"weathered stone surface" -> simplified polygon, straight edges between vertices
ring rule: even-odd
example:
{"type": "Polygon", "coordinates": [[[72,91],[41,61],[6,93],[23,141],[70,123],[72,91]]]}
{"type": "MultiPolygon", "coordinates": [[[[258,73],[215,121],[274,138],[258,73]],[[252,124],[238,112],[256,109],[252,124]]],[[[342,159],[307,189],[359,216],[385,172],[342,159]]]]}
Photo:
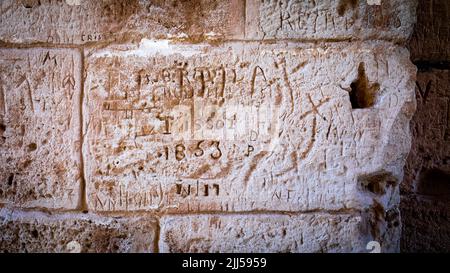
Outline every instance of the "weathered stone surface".
{"type": "Polygon", "coordinates": [[[49,215],[37,212],[25,212],[2,209],[0,212],[0,252],[154,252],[155,248],[155,239],[156,225],[154,220],[147,218],[140,218],[130,217],[118,219],[99,217],[95,217],[90,215],[74,213],[59,215],[49,215]]]}
{"type": "Polygon", "coordinates": [[[194,41],[207,40],[214,41],[226,39],[301,39],[309,40],[318,39],[383,39],[404,42],[411,33],[415,18],[416,0],[407,1],[397,0],[382,1],[381,5],[370,5],[365,1],[360,0],[292,1],[249,1],[237,0],[227,1],[223,0],[209,1],[204,0],[188,1],[173,0],[169,1],[130,0],[80,1],[80,5],[71,5],[72,1],[32,0],[20,1],[6,0],[0,3],[0,40],[5,42],[20,43],[46,42],[57,44],[82,44],[92,42],[113,42],[125,39],[152,38],[194,41]]]}
{"type": "Polygon", "coordinates": [[[101,211],[130,210],[207,211],[238,211],[259,210],[300,211],[317,209],[368,208],[378,204],[387,210],[398,205],[398,183],[402,178],[402,167],[410,146],[408,123],[415,108],[414,91],[415,68],[410,64],[408,51],[387,43],[327,44],[317,47],[290,45],[265,45],[232,43],[215,47],[204,45],[192,46],[172,45],[164,41],[143,41],[138,49],[128,46],[89,51],[86,58],[85,107],[85,121],[86,137],[84,150],[87,182],[87,197],[90,209],[101,211]]]}
{"type": "Polygon", "coordinates": [[[80,160],[80,100],[81,80],[80,73],[81,69],[80,52],[76,50],[62,49],[0,49],[0,135],[0,203],[11,203],[17,206],[29,207],[40,206],[52,208],[76,208],[79,198],[79,192],[81,179],[80,160]]]}
{"type": "MultiPolygon", "coordinates": [[[[197,251],[368,252],[366,246],[369,241],[381,242],[382,251],[398,251],[401,226],[399,208],[399,182],[403,180],[403,166],[411,144],[409,123],[416,106],[414,90],[416,70],[404,45],[412,32],[418,1],[384,0],[230,0],[168,0],[0,0],[0,184],[0,251],[70,251],[78,247],[84,252],[168,251],[197,251]],[[153,220],[154,214],[161,218],[160,224],[153,220]]],[[[413,230],[404,227],[407,244],[416,249],[432,242],[414,243],[436,225],[447,225],[444,196],[448,196],[448,120],[435,115],[449,115],[448,76],[440,69],[419,74],[419,113],[413,126],[418,148],[411,153],[402,190],[419,201],[404,202],[406,217],[415,225],[413,206],[425,204],[417,219],[438,218],[428,226],[413,230]]],[[[423,1],[418,14],[441,17],[421,21],[412,42],[413,58],[420,67],[448,68],[444,44],[448,39],[448,24],[444,25],[449,5],[441,0],[423,1]],[[428,38],[436,41],[423,43],[428,38]]],[[[440,241],[449,237],[440,232],[440,241]]]]}
{"type": "Polygon", "coordinates": [[[154,1],[144,0],[113,0],[91,1],[87,0],[77,1],[30,0],[5,0],[0,2],[0,40],[5,42],[20,43],[47,42],[57,44],[83,44],[91,42],[104,42],[119,41],[123,39],[133,39],[142,36],[149,38],[173,38],[179,40],[192,40],[233,38],[243,33],[244,19],[244,1],[237,0],[229,1],[220,1],[198,0],[193,1],[161,0],[154,1]]]}
{"type": "Polygon", "coordinates": [[[300,39],[384,39],[405,42],[412,32],[415,21],[415,11],[417,4],[417,0],[383,0],[379,6],[374,3],[378,1],[348,0],[324,0],[320,1],[304,0],[290,1],[286,0],[278,1],[269,0],[261,1],[247,1],[246,10],[246,38],[263,39],[284,39],[289,38],[300,39]],[[371,1],[375,5],[369,5],[371,1]]]}
{"type": "Polygon", "coordinates": [[[450,89],[449,85],[450,81],[450,71],[432,69],[427,71],[420,71],[417,76],[416,92],[417,96],[417,110],[411,122],[413,144],[405,168],[405,180],[402,187],[405,191],[412,192],[420,192],[433,195],[438,194],[450,194],[450,192],[442,192],[446,187],[447,181],[441,181],[434,176],[443,171],[444,178],[446,173],[450,173],[450,89]],[[427,183],[437,183],[433,185],[427,183]]]}
{"type": "Polygon", "coordinates": [[[413,252],[441,252],[450,250],[450,225],[448,215],[450,211],[449,203],[450,199],[450,115],[450,70],[429,69],[418,73],[416,91],[418,104],[416,112],[411,122],[413,144],[405,168],[405,177],[401,187],[403,196],[401,204],[403,224],[403,232],[402,251],[413,252]]]}
{"type": "Polygon", "coordinates": [[[409,252],[411,253],[424,252],[428,253],[432,252],[443,253],[448,253],[450,250],[449,244],[450,240],[450,203],[448,198],[441,198],[431,195],[416,195],[418,194],[408,195],[402,195],[401,209],[402,217],[402,229],[401,252],[409,252]]]}
{"type": "Polygon", "coordinates": [[[411,59],[414,61],[426,61],[431,62],[450,61],[450,2],[447,0],[420,0],[417,12],[417,21],[409,46],[411,53],[411,59]]]}
{"type": "MultiPolygon", "coordinates": [[[[161,218],[161,233],[159,246],[160,252],[367,252],[366,247],[367,243],[372,240],[370,235],[366,235],[367,229],[362,217],[349,215],[308,214],[295,216],[283,215],[209,215],[187,216],[169,216],[161,218]]],[[[382,252],[394,250],[385,248],[382,243],[382,252]]]]}

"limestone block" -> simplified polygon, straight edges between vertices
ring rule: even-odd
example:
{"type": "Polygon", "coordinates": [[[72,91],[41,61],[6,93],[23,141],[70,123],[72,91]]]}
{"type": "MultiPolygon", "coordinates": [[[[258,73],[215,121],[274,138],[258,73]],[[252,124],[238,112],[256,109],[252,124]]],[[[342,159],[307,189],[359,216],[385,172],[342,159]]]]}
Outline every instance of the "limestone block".
{"type": "Polygon", "coordinates": [[[405,168],[405,179],[403,185],[404,190],[408,192],[416,192],[428,195],[444,195],[449,194],[446,184],[450,178],[450,85],[450,71],[446,70],[430,69],[432,70],[420,71],[417,76],[416,90],[417,98],[417,110],[411,122],[413,144],[405,168]]]}
{"type": "Polygon", "coordinates": [[[308,211],[317,209],[336,210],[348,208],[362,209],[379,208],[388,210],[398,205],[398,183],[402,178],[402,167],[410,146],[409,121],[415,108],[414,85],[416,68],[410,63],[407,50],[388,43],[323,44],[319,47],[286,43],[273,45],[229,43],[220,46],[200,45],[174,45],[166,41],[143,40],[139,46],[126,45],[86,51],[84,117],[85,140],[83,150],[86,172],[88,206],[95,211],[171,211],[175,212],[228,211],[308,211]]]}
{"type": "Polygon", "coordinates": [[[449,216],[450,208],[449,203],[450,189],[449,185],[450,179],[450,70],[428,69],[418,71],[416,87],[417,110],[411,122],[412,142],[413,144],[405,166],[405,175],[402,185],[401,215],[402,219],[402,252],[448,252],[450,245],[450,220],[449,216]]]}
{"type": "Polygon", "coordinates": [[[138,218],[132,217],[115,219],[84,214],[73,213],[58,215],[48,215],[44,213],[34,212],[12,211],[3,208],[0,212],[0,252],[114,252],[154,252],[156,226],[155,221],[150,218],[138,218]]]}
{"type": "Polygon", "coordinates": [[[380,1],[362,0],[324,0],[320,1],[308,0],[298,0],[294,1],[284,0],[279,1],[271,0],[258,1],[254,0],[248,0],[246,7],[246,38],[261,39],[287,39],[285,38],[312,40],[317,39],[382,39],[405,42],[412,32],[416,18],[415,11],[417,4],[417,0],[384,0],[380,1]]]}
{"type": "Polygon", "coordinates": [[[154,1],[146,0],[61,1],[41,0],[3,0],[0,5],[0,41],[18,43],[47,42],[57,44],[82,44],[96,42],[106,42],[138,39],[138,37],[195,41],[214,41],[228,39],[300,39],[308,40],[323,39],[339,40],[346,39],[383,39],[403,42],[410,36],[415,19],[416,0],[383,0],[380,5],[371,5],[372,1],[358,0],[291,1],[223,0],[208,1],[204,0],[187,1],[173,0],[169,1],[161,0],[154,1]]]}
{"type": "Polygon", "coordinates": [[[417,22],[411,40],[408,45],[410,49],[412,61],[430,61],[434,62],[441,61],[450,61],[450,2],[447,0],[420,0],[417,12],[417,22]]]}
{"type": "MultiPolygon", "coordinates": [[[[160,252],[276,252],[369,252],[366,248],[367,243],[371,241],[371,237],[365,234],[365,224],[362,217],[344,214],[340,215],[316,214],[308,214],[304,215],[208,215],[186,216],[168,216],[161,219],[161,232],[159,246],[160,252]]],[[[385,248],[381,243],[381,252],[392,251],[392,249],[385,248]]]]}
{"type": "Polygon", "coordinates": [[[412,38],[408,46],[411,52],[411,58],[419,67],[416,86],[417,110],[411,122],[412,142],[412,147],[405,166],[405,176],[402,185],[402,200],[401,204],[402,222],[402,231],[401,252],[450,252],[450,223],[449,219],[450,173],[450,75],[449,71],[450,51],[450,2],[446,0],[420,0],[417,12],[417,21],[412,38]]]}
{"type": "Polygon", "coordinates": [[[86,0],[74,1],[66,0],[62,1],[44,0],[1,0],[0,5],[0,41],[15,43],[26,43],[43,42],[55,44],[83,44],[91,42],[105,42],[120,41],[124,39],[133,39],[143,36],[149,38],[171,38],[179,40],[196,41],[194,40],[232,38],[243,33],[244,21],[244,1],[239,0],[223,1],[197,0],[193,1],[163,0],[102,0],[96,1],[86,0]]]}
{"type": "Polygon", "coordinates": [[[80,160],[80,118],[81,64],[79,51],[68,49],[37,49],[0,49],[0,56],[0,156],[0,202],[24,207],[75,208],[78,204],[81,179],[80,160]]]}

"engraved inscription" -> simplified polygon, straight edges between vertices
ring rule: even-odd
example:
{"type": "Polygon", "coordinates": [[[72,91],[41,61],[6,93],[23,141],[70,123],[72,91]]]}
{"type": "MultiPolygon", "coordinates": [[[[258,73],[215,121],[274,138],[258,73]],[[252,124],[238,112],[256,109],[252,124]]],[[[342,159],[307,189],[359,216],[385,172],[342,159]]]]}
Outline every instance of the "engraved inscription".
{"type": "Polygon", "coordinates": [[[79,185],[81,181],[79,159],[79,108],[80,76],[79,71],[80,61],[79,52],[71,50],[25,49],[21,50],[3,49],[0,53],[0,121],[2,127],[0,145],[0,200],[22,206],[45,206],[53,208],[75,208],[78,204],[79,185]]]}
{"type": "MultiPolygon", "coordinates": [[[[338,48],[325,51],[294,48],[282,51],[269,47],[231,45],[227,47],[197,46],[168,46],[167,51],[146,52],[140,48],[124,53],[111,49],[96,51],[87,61],[89,68],[85,84],[87,113],[86,128],[87,173],[88,183],[87,191],[89,206],[96,210],[230,211],[256,209],[275,209],[291,210],[321,207],[338,207],[343,203],[359,205],[356,195],[337,194],[340,190],[329,191],[329,187],[356,190],[357,173],[377,164],[368,164],[382,158],[378,143],[386,137],[382,131],[383,110],[398,107],[405,103],[398,98],[392,103],[396,88],[390,82],[389,70],[377,63],[385,63],[387,57],[375,56],[370,53],[353,54],[347,49],[338,48]],[[381,78],[366,80],[379,83],[380,93],[368,109],[353,109],[349,93],[351,83],[361,75],[358,66],[363,62],[368,72],[376,67],[381,78]],[[336,67],[343,65],[347,74],[333,75],[336,67]]],[[[401,65],[396,48],[387,51],[393,67],[401,65]]]]}

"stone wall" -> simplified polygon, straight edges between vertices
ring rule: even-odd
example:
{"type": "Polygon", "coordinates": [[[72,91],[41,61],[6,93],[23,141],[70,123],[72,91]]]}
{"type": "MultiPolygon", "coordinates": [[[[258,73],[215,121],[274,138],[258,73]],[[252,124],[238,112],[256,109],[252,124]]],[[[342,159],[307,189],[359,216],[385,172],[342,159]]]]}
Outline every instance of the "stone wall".
{"type": "Polygon", "coordinates": [[[402,184],[402,196],[401,207],[403,227],[401,250],[407,252],[450,252],[450,246],[450,38],[450,2],[446,0],[423,0],[418,3],[417,24],[409,46],[411,51],[411,58],[418,67],[418,71],[416,87],[417,111],[411,123],[411,131],[413,138],[413,145],[405,169],[405,178],[402,184]]]}
{"type": "MultiPolygon", "coordinates": [[[[416,1],[388,0],[377,6],[376,1],[349,0],[299,1],[207,0],[184,1],[106,1],[5,0],[0,2],[0,116],[1,120],[0,159],[0,250],[12,252],[36,251],[137,252],[368,252],[366,245],[372,241],[379,242],[382,252],[399,252],[401,221],[399,207],[403,169],[411,144],[409,123],[416,108],[415,90],[416,72],[406,45],[416,20],[416,1]]],[[[432,74],[418,77],[445,79],[449,74],[432,74]]]]}

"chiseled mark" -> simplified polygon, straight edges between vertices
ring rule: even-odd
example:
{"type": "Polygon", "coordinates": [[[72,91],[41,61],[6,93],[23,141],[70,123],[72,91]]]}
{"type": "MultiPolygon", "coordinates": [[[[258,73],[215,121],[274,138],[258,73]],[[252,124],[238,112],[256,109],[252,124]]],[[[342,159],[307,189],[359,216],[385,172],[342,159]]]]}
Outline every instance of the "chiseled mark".
{"type": "Polygon", "coordinates": [[[251,160],[250,166],[244,176],[244,186],[246,186],[250,178],[250,177],[255,170],[260,160],[269,153],[267,151],[263,151],[259,153],[251,160]]]}
{"type": "Polygon", "coordinates": [[[47,51],[47,52],[44,58],[42,65],[45,65],[47,61],[53,61],[55,66],[57,65],[57,63],[56,56],[50,56],[50,51],[47,51]]]}
{"type": "Polygon", "coordinates": [[[25,81],[27,90],[27,95],[30,105],[32,112],[34,112],[33,98],[31,86],[28,80],[28,79],[25,74],[22,74],[20,77],[16,86],[16,88],[19,88],[25,81]]]}
{"type": "Polygon", "coordinates": [[[258,75],[259,74],[261,74],[265,81],[267,82],[267,79],[262,68],[259,66],[255,66],[253,70],[251,82],[251,85],[250,96],[253,96],[255,89],[255,85],[256,79],[258,75]],[[259,70],[259,73],[258,72],[259,70]]]}
{"type": "Polygon", "coordinates": [[[73,75],[74,68],[75,66],[74,62],[73,55],[71,56],[70,71],[72,72],[67,72],[64,78],[63,79],[63,83],[62,81],[63,88],[69,87],[70,91],[69,92],[69,99],[72,99],[73,92],[70,92],[74,90],[76,81],[73,75]]]}
{"type": "Polygon", "coordinates": [[[75,85],[75,80],[73,76],[74,75],[68,74],[67,74],[63,80],[63,86],[64,88],[68,86],[69,86],[71,90],[73,90],[75,85]]]}
{"type": "Polygon", "coordinates": [[[24,81],[25,83],[26,78],[25,74],[22,74],[19,78],[16,85],[16,88],[20,87],[23,83],[24,81]]]}
{"type": "Polygon", "coordinates": [[[291,108],[290,113],[291,115],[294,111],[294,99],[293,90],[291,86],[287,71],[285,66],[283,64],[283,78],[287,88],[288,88],[290,96],[291,108]]]}
{"type": "Polygon", "coordinates": [[[299,118],[300,120],[306,117],[310,114],[313,113],[319,116],[324,120],[326,120],[326,118],[322,115],[319,113],[318,108],[330,100],[330,98],[328,97],[322,100],[321,99],[317,105],[313,102],[311,97],[309,93],[308,95],[308,99],[312,107],[312,109],[302,114],[299,118]]]}
{"type": "Polygon", "coordinates": [[[312,149],[316,139],[315,137],[316,133],[316,118],[315,115],[313,119],[312,130],[312,135],[306,148],[301,154],[300,157],[302,159],[306,158],[306,157],[312,149]]]}
{"type": "Polygon", "coordinates": [[[419,83],[420,82],[416,82],[416,86],[417,86],[419,92],[418,92],[420,96],[422,99],[423,104],[426,104],[426,101],[429,94],[431,90],[432,82],[433,81],[429,80],[426,86],[424,91],[419,83]]]}
{"type": "Polygon", "coordinates": [[[28,97],[29,101],[32,112],[34,112],[33,98],[31,86],[27,78],[26,80],[27,85],[28,97]]]}
{"type": "Polygon", "coordinates": [[[211,169],[211,166],[209,164],[205,164],[201,166],[198,170],[188,177],[189,178],[198,178],[205,174],[206,173],[211,169]]]}
{"type": "Polygon", "coordinates": [[[278,172],[282,174],[284,173],[287,173],[291,171],[295,171],[297,174],[298,170],[298,161],[297,157],[298,157],[297,151],[292,151],[289,156],[291,164],[288,165],[283,169],[278,172]]]}
{"type": "Polygon", "coordinates": [[[304,62],[300,62],[297,66],[292,69],[291,74],[297,73],[298,71],[304,67],[307,63],[307,61],[302,61],[304,62]]]}

